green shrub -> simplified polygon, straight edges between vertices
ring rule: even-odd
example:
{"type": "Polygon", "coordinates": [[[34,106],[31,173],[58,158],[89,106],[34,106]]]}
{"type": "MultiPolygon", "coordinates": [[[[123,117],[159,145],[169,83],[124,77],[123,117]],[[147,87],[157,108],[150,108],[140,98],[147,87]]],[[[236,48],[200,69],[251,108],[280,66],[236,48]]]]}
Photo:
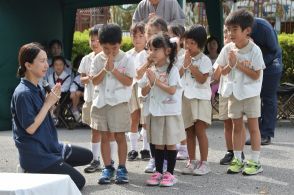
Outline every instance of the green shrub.
{"type": "MultiPolygon", "coordinates": [[[[86,30],[83,32],[76,31],[74,34],[74,37],[72,51],[72,61],[74,60],[76,56],[82,54],[82,55],[86,55],[91,52],[91,50],[89,46],[89,32],[90,31],[86,30]]],[[[121,43],[121,48],[123,51],[127,51],[131,49],[133,47],[131,39],[129,36],[123,36],[122,45],[121,43]]]]}
{"type": "Polygon", "coordinates": [[[284,82],[289,82],[294,83],[294,42],[294,34],[283,34],[285,33],[278,35],[279,42],[282,48],[282,59],[284,66],[283,73],[281,81],[281,83],[284,82]]]}

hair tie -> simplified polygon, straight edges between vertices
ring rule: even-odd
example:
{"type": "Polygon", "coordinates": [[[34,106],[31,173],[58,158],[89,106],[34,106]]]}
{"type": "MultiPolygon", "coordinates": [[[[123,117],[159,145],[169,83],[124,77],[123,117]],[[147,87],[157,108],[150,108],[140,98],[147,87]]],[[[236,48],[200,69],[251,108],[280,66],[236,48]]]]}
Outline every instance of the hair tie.
{"type": "Polygon", "coordinates": [[[169,39],[170,43],[177,43],[179,39],[177,38],[179,37],[173,37],[169,39]]]}

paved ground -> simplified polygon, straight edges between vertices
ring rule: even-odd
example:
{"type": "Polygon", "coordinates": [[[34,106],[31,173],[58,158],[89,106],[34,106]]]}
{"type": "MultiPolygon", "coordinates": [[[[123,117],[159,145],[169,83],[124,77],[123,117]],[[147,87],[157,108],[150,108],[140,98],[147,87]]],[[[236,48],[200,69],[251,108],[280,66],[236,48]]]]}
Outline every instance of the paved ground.
{"type": "MultiPolygon", "coordinates": [[[[130,184],[121,186],[114,184],[103,186],[97,185],[97,179],[100,173],[90,174],[84,174],[87,180],[86,185],[81,194],[89,195],[100,194],[154,194],[158,195],[163,194],[202,194],[209,195],[220,194],[231,195],[264,194],[283,195],[294,194],[294,126],[287,122],[279,123],[276,133],[276,137],[273,141],[273,145],[262,147],[261,160],[264,170],[262,174],[255,176],[245,177],[241,175],[226,175],[226,166],[219,165],[219,160],[224,154],[225,149],[222,126],[220,122],[214,122],[212,126],[207,130],[209,141],[209,160],[212,172],[205,176],[182,176],[179,172],[185,165],[185,161],[178,161],[176,166],[178,182],[175,186],[170,188],[148,187],[144,185],[144,181],[148,178],[148,174],[144,174],[143,170],[147,163],[142,161],[131,162],[127,162],[127,166],[129,173],[130,184]]],[[[11,132],[9,131],[0,131],[0,172],[15,172],[17,163],[17,152],[13,142],[11,132]]],[[[72,130],[66,130],[60,129],[59,134],[60,140],[67,141],[82,146],[89,147],[90,131],[86,129],[72,130]]],[[[248,154],[250,148],[246,146],[244,155],[248,154]]],[[[82,171],[84,167],[77,168],[82,171]]]]}

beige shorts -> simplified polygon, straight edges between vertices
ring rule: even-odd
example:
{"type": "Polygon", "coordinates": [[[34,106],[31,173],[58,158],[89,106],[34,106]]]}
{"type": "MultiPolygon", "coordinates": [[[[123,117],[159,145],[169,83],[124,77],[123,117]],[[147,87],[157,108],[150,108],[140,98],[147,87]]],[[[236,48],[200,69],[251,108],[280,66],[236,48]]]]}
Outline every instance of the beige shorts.
{"type": "Polygon", "coordinates": [[[138,85],[137,83],[133,86],[131,98],[129,102],[130,110],[131,114],[132,113],[137,110],[140,109],[140,101],[138,97],[138,85]]]}
{"type": "Polygon", "coordinates": [[[261,113],[261,103],[260,96],[257,96],[249,98],[242,100],[237,100],[232,94],[229,98],[228,105],[228,114],[229,118],[236,119],[240,118],[244,115],[248,116],[246,117],[249,118],[256,118],[260,117],[261,113]]]}
{"type": "Polygon", "coordinates": [[[184,122],[185,128],[187,128],[193,126],[196,121],[199,120],[200,120],[210,125],[211,124],[212,110],[211,102],[210,100],[190,99],[189,99],[184,96],[183,95],[182,108],[182,114],[184,122]]]}
{"type": "Polygon", "coordinates": [[[228,102],[229,98],[221,97],[223,96],[219,95],[219,120],[225,120],[229,119],[228,112],[228,102]]]}
{"type": "Polygon", "coordinates": [[[177,144],[186,139],[185,131],[184,126],[183,120],[181,115],[165,116],[156,116],[148,115],[146,118],[147,140],[148,138],[149,143],[151,143],[157,145],[172,145],[177,144]]]}
{"type": "Polygon", "coordinates": [[[101,108],[98,108],[94,106],[92,106],[91,113],[91,128],[96,129],[100,131],[108,131],[116,133],[117,132],[126,132],[130,131],[130,126],[131,122],[130,115],[129,107],[127,102],[113,106],[107,105],[101,108]]]}
{"type": "Polygon", "coordinates": [[[90,127],[91,123],[91,119],[90,114],[91,110],[92,102],[84,102],[82,109],[82,121],[83,123],[89,125],[90,127]]]}

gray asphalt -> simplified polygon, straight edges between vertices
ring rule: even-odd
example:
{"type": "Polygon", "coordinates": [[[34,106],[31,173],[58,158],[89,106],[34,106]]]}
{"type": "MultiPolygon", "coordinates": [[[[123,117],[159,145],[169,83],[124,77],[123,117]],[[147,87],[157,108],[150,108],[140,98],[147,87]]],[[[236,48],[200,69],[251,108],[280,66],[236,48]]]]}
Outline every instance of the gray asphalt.
{"type": "MultiPolygon", "coordinates": [[[[96,183],[100,173],[86,174],[83,173],[87,181],[86,185],[82,191],[83,195],[108,194],[153,194],[157,195],[166,194],[192,194],[215,195],[219,194],[232,195],[266,194],[281,195],[294,195],[294,125],[288,122],[279,122],[276,132],[276,136],[271,145],[262,147],[260,160],[263,166],[264,172],[256,176],[228,175],[226,173],[227,166],[223,166],[219,165],[219,159],[222,158],[225,152],[225,148],[222,123],[216,120],[211,127],[207,130],[209,141],[209,154],[208,159],[212,172],[204,176],[181,176],[180,171],[185,165],[185,161],[177,161],[176,169],[175,173],[179,182],[173,187],[168,188],[152,187],[148,187],[144,185],[144,181],[150,176],[148,174],[142,173],[147,163],[143,161],[127,162],[127,166],[129,173],[130,184],[124,185],[118,185],[114,184],[101,186],[96,183]]],[[[0,131],[0,172],[16,172],[16,167],[18,163],[17,151],[14,145],[11,131],[0,131]]],[[[59,129],[59,140],[86,147],[90,147],[89,141],[90,139],[90,130],[86,129],[69,130],[59,129]]],[[[245,155],[250,156],[250,146],[245,146],[245,155]]],[[[78,167],[81,172],[85,167],[78,167]]]]}

